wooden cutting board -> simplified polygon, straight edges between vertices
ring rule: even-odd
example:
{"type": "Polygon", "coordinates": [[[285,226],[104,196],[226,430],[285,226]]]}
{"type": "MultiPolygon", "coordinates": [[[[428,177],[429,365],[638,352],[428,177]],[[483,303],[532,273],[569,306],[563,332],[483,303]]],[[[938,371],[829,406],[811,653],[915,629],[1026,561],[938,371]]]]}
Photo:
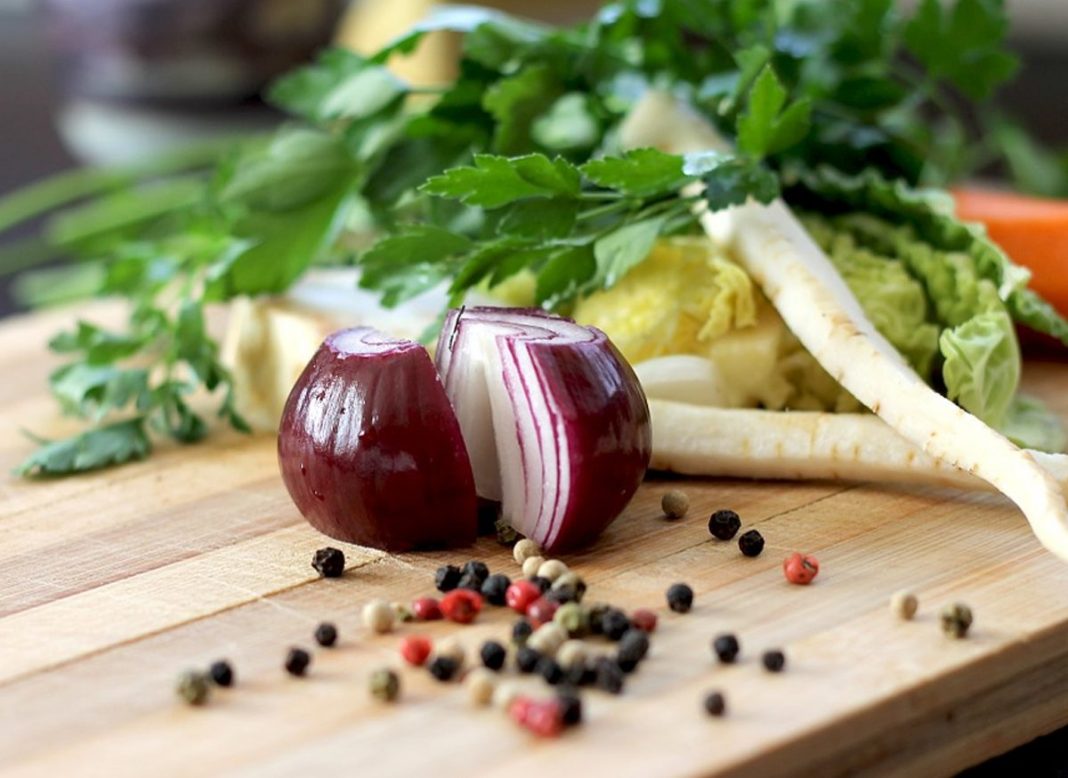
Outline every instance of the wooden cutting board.
{"type": "MultiPolygon", "coordinates": [[[[224,434],[201,446],[162,448],[146,462],[86,477],[29,483],[5,475],[0,483],[0,774],[18,775],[410,775],[433,771],[434,775],[836,775],[858,770],[912,776],[953,772],[1068,723],[1068,567],[1038,547],[1020,514],[998,496],[832,483],[651,480],[596,547],[565,560],[589,582],[589,598],[661,613],[650,656],[620,697],[585,692],[586,724],[553,742],[536,741],[493,709],[473,709],[460,685],[440,685],[422,671],[402,669],[403,698],[391,707],[368,698],[365,681],[373,667],[400,666],[396,643],[404,634],[457,635],[472,653],[486,637],[504,637],[513,618],[493,607],[471,627],[404,624],[391,636],[371,636],[359,623],[359,608],[372,597],[403,601],[431,591],[436,566],[481,557],[495,570],[518,574],[509,554],[489,539],[459,552],[393,555],[347,546],[348,569],[341,580],[320,580],[309,565],[313,551],[329,542],[304,524],[286,496],[276,471],[273,439],[224,434]],[[172,686],[177,673],[222,656],[233,661],[239,682],[200,710],[177,703],[172,686]],[[731,507],[766,536],[768,547],[759,559],[742,558],[734,544],[711,540],[704,523],[711,509],[731,507]],[[339,624],[340,646],[316,651],[309,678],[291,680],[280,667],[289,645],[312,646],[311,631],[324,618],[339,624]],[[954,600],[968,603],[977,615],[973,633],[963,641],[947,640],[939,629],[937,610],[954,600]],[[810,588],[787,585],[779,566],[792,549],[816,554],[821,575],[810,588]],[[693,507],[687,519],[669,523],[658,514],[659,495],[676,484],[688,491],[693,507]],[[725,668],[712,662],[709,640],[722,630],[736,632],[743,648],[739,664],[725,668]],[[900,587],[915,590],[922,606],[915,622],[898,622],[887,610],[888,597],[900,587]],[[697,592],[693,612],[678,616],[665,609],[664,590],[675,581],[687,581],[697,592]],[[699,702],[710,688],[725,692],[730,715],[718,721],[704,716],[699,702]],[[758,657],[768,647],[784,648],[789,666],[780,676],[764,672],[758,657]]],[[[30,450],[18,428],[49,434],[63,429],[43,388],[51,363],[42,344],[66,316],[52,313],[0,325],[0,467],[5,473],[30,450]]],[[[1068,364],[1029,364],[1027,384],[1068,416],[1068,364]]]]}

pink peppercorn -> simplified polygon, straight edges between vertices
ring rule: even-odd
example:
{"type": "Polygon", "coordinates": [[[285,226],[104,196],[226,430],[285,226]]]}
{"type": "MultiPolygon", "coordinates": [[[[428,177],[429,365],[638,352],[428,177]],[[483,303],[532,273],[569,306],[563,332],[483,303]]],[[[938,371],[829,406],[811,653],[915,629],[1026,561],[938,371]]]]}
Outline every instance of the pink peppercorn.
{"type": "Polygon", "coordinates": [[[646,609],[637,609],[631,615],[631,622],[633,627],[647,633],[651,633],[655,631],[657,624],[657,616],[653,611],[646,609]]]}
{"type": "Polygon", "coordinates": [[[443,616],[438,600],[432,597],[421,597],[412,601],[411,610],[416,620],[424,621],[441,620],[443,616]]]}
{"type": "Polygon", "coordinates": [[[552,621],[555,614],[560,605],[554,601],[541,597],[529,605],[526,611],[526,616],[528,620],[536,628],[552,621]]]}
{"type": "Polygon", "coordinates": [[[520,697],[515,700],[510,708],[509,713],[513,720],[536,735],[543,737],[556,737],[562,732],[564,725],[561,705],[555,701],[540,701],[525,697],[520,697]]]}
{"type": "Polygon", "coordinates": [[[816,577],[819,571],[819,562],[813,557],[795,552],[784,560],[783,567],[785,577],[791,583],[801,585],[807,585],[816,577]]]}
{"type": "Polygon", "coordinates": [[[513,582],[506,591],[505,598],[507,606],[519,613],[525,615],[530,605],[541,597],[541,591],[536,584],[524,579],[513,582]]]}
{"type": "Polygon", "coordinates": [[[400,647],[400,652],[405,661],[414,666],[422,666],[428,658],[432,649],[431,641],[426,636],[413,635],[405,637],[401,642],[400,647]]]}
{"type": "Polygon", "coordinates": [[[456,589],[449,592],[441,599],[440,608],[446,618],[456,623],[467,624],[473,622],[481,610],[483,602],[480,594],[469,589],[456,589]]]}

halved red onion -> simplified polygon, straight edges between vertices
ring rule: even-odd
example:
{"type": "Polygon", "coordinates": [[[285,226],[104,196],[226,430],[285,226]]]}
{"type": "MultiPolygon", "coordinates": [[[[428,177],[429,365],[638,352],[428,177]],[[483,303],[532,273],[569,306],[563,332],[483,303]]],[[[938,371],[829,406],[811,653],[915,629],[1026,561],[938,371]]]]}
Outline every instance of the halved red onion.
{"type": "Polygon", "coordinates": [[[651,454],[651,431],[648,406],[635,374],[603,332],[542,311],[477,307],[450,312],[440,337],[435,358],[467,444],[479,497],[502,501],[502,515],[519,531],[549,551],[565,550],[589,543],[622,511],[642,481],[651,454]]]}
{"type": "Polygon", "coordinates": [[[283,480],[297,507],[313,526],[333,538],[392,551],[468,544],[476,537],[476,497],[470,463],[457,420],[426,349],[411,341],[394,339],[368,328],[354,328],[329,335],[302,374],[287,400],[280,426],[278,450],[283,480]]]}

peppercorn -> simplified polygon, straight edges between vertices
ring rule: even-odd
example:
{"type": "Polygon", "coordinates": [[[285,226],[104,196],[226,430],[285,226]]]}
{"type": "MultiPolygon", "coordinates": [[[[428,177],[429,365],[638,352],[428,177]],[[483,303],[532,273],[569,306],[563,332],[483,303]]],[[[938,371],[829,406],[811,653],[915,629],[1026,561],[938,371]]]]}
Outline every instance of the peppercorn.
{"type": "Polygon", "coordinates": [[[628,663],[633,661],[635,665],[643,660],[647,655],[650,645],[648,635],[642,630],[631,628],[621,637],[617,650],[617,659],[628,663]]]}
{"type": "Polygon", "coordinates": [[[625,675],[618,663],[611,659],[603,657],[596,662],[596,683],[597,687],[612,694],[620,694],[623,690],[625,683],[625,675]]]}
{"type": "Polygon", "coordinates": [[[526,674],[534,672],[536,667],[542,656],[540,652],[528,646],[521,646],[516,653],[516,665],[519,672],[526,674]]]}
{"type": "Polygon", "coordinates": [[[633,627],[647,633],[651,633],[655,631],[657,624],[657,616],[653,611],[646,609],[638,609],[631,613],[631,623],[633,627]]]}
{"type": "Polygon", "coordinates": [[[477,560],[471,560],[466,563],[462,569],[462,574],[473,577],[481,583],[490,575],[490,571],[488,567],[484,562],[477,560]]]}
{"type": "Polygon", "coordinates": [[[452,679],[458,671],[459,667],[458,663],[450,657],[446,656],[436,656],[430,663],[428,669],[432,676],[439,681],[446,682],[452,679]]]}
{"type": "Polygon", "coordinates": [[[536,575],[530,578],[530,582],[536,586],[540,594],[543,595],[551,589],[552,583],[548,578],[536,575]]]}
{"type": "Polygon", "coordinates": [[[517,542],[513,548],[513,558],[521,567],[529,557],[540,557],[542,553],[536,542],[527,538],[523,538],[517,542]]]}
{"type": "Polygon", "coordinates": [[[476,705],[483,706],[488,705],[492,700],[496,684],[496,678],[493,673],[483,668],[476,668],[465,677],[464,682],[467,688],[470,700],[476,705]]]}
{"type": "Polygon", "coordinates": [[[565,726],[575,726],[582,722],[582,705],[581,698],[575,693],[567,690],[563,690],[557,693],[557,701],[560,707],[561,720],[565,726]]]}
{"type": "Polygon", "coordinates": [[[439,620],[443,618],[439,603],[437,599],[430,597],[424,597],[413,600],[411,607],[412,613],[417,620],[426,621],[439,620]]]}
{"type": "Polygon", "coordinates": [[[736,637],[732,634],[727,633],[720,635],[713,640],[712,647],[720,662],[727,664],[734,663],[741,648],[736,637]]]}
{"type": "Polygon", "coordinates": [[[540,597],[529,606],[526,612],[527,618],[536,628],[553,620],[555,614],[559,607],[558,604],[544,597],[540,597]]]}
{"type": "Polygon", "coordinates": [[[513,624],[512,631],[512,642],[518,645],[524,645],[533,632],[533,626],[525,619],[519,619],[513,624]]]}
{"type": "Polygon", "coordinates": [[[555,737],[562,731],[563,725],[560,707],[556,701],[537,701],[530,698],[520,696],[513,701],[509,709],[509,715],[519,724],[533,733],[543,737],[555,737]]]}
{"type": "Polygon", "coordinates": [[[394,671],[386,668],[381,668],[372,672],[369,679],[369,688],[372,696],[384,702],[394,702],[400,694],[400,679],[394,671]]]}
{"type": "Polygon", "coordinates": [[[585,610],[576,603],[570,602],[562,605],[556,610],[553,619],[570,637],[580,637],[588,633],[588,618],[585,610]]]}
{"type": "Polygon", "coordinates": [[[507,652],[505,648],[501,643],[491,640],[487,640],[482,645],[480,651],[480,657],[483,664],[486,668],[495,671],[500,671],[506,660],[507,652]]]}
{"type": "Polygon", "coordinates": [[[325,547],[315,551],[312,562],[312,566],[323,578],[334,578],[339,577],[344,573],[345,559],[344,553],[339,549],[332,547],[325,547]]]}
{"type": "Polygon", "coordinates": [[[175,689],[178,696],[191,705],[199,706],[207,703],[211,693],[208,676],[198,671],[191,670],[182,673],[178,678],[175,689]]]}
{"type": "Polygon", "coordinates": [[[594,681],[596,677],[596,672],[588,662],[585,659],[575,662],[569,665],[563,664],[565,675],[563,683],[569,686],[575,687],[588,685],[594,681]]]}
{"type": "Polygon", "coordinates": [[[539,567],[536,576],[548,579],[551,583],[561,576],[569,572],[567,565],[559,559],[551,559],[542,563],[539,567]]]}
{"type": "Polygon", "coordinates": [[[586,653],[586,647],[583,641],[574,639],[569,639],[564,642],[557,651],[556,658],[563,668],[569,669],[576,665],[580,665],[585,661],[586,653]]]}
{"type": "Polygon", "coordinates": [[[456,663],[457,671],[463,667],[466,655],[463,645],[454,637],[448,637],[438,643],[435,654],[436,656],[447,657],[456,663]]]}
{"type": "Polygon", "coordinates": [[[405,604],[398,602],[392,602],[390,605],[394,613],[394,617],[396,622],[406,623],[414,620],[415,618],[413,611],[405,604]]]}
{"type": "Polygon", "coordinates": [[[764,651],[762,658],[762,663],[765,669],[770,672],[775,673],[781,672],[784,668],[786,659],[784,654],[781,650],[775,649],[764,651]]]}
{"type": "Polygon", "coordinates": [[[438,568],[435,574],[435,585],[438,590],[442,592],[446,592],[454,590],[457,586],[462,576],[461,570],[457,567],[453,565],[446,565],[438,568]]]}
{"type": "Polygon", "coordinates": [[[726,706],[725,699],[722,693],[718,692],[710,692],[705,697],[703,703],[705,711],[711,716],[718,717],[725,715],[726,711],[726,706]]]}
{"type": "Polygon", "coordinates": [[[441,609],[446,618],[456,623],[468,624],[475,620],[482,607],[482,598],[480,594],[465,588],[458,588],[442,596],[440,604],[441,609]]]}
{"type": "Polygon", "coordinates": [[[431,641],[427,637],[418,635],[411,635],[404,638],[400,644],[400,654],[408,664],[415,666],[422,666],[429,657],[432,649],[431,641]]]}
{"type": "Polygon", "coordinates": [[[497,606],[504,606],[506,603],[506,593],[511,584],[511,580],[506,575],[497,573],[489,576],[483,583],[481,589],[481,593],[484,599],[491,604],[497,606]]]}
{"type": "Polygon", "coordinates": [[[516,682],[503,682],[497,684],[492,694],[492,704],[496,707],[508,712],[513,702],[521,695],[521,688],[516,682]]]}
{"type": "Polygon", "coordinates": [[[616,663],[625,674],[629,674],[635,671],[639,664],[637,660],[625,657],[621,657],[617,655],[615,658],[616,663]]]}
{"type": "Polygon", "coordinates": [[[497,543],[503,546],[512,546],[519,540],[521,536],[509,522],[503,518],[499,518],[494,521],[494,532],[497,543]]]}
{"type": "Polygon", "coordinates": [[[958,639],[966,636],[973,622],[973,615],[971,610],[966,604],[956,603],[944,608],[941,613],[941,623],[943,631],[947,636],[958,639]]]}
{"type": "Polygon", "coordinates": [[[296,647],[291,647],[287,654],[284,665],[285,669],[289,674],[297,677],[304,676],[311,662],[311,657],[309,653],[303,649],[296,647]]]}
{"type": "Polygon", "coordinates": [[[783,561],[783,569],[786,579],[791,583],[799,585],[808,585],[817,575],[819,571],[819,563],[814,557],[794,552],[783,561]]]}
{"type": "Polygon", "coordinates": [[[330,647],[336,644],[338,635],[337,630],[334,624],[329,622],[322,622],[317,627],[314,633],[314,638],[319,645],[325,647],[330,647]]]}
{"type": "Polygon", "coordinates": [[[468,573],[463,573],[457,585],[457,589],[463,589],[476,592],[480,592],[483,581],[477,577],[468,573]]]}
{"type": "Polygon", "coordinates": [[[742,534],[739,538],[738,543],[739,548],[742,554],[747,557],[758,557],[764,549],[765,543],[764,539],[759,531],[755,529],[751,529],[742,534]]]}
{"type": "Polygon", "coordinates": [[[631,626],[629,617],[621,610],[616,608],[609,608],[601,617],[600,621],[602,634],[611,640],[616,641],[620,640],[625,633],[629,630],[631,626]]]}
{"type": "Polygon", "coordinates": [[[894,594],[890,601],[890,608],[893,613],[903,620],[911,620],[914,616],[918,608],[918,600],[915,595],[907,591],[899,591],[894,594]]]}
{"type": "Polygon", "coordinates": [[[382,634],[392,631],[395,615],[391,606],[383,600],[373,600],[365,605],[362,613],[364,625],[376,633],[382,634]]]}
{"type": "Polygon", "coordinates": [[[546,655],[554,655],[568,638],[567,633],[557,624],[550,622],[537,628],[528,640],[526,645],[546,655]]]}
{"type": "Polygon", "coordinates": [[[687,496],[684,492],[677,490],[671,490],[663,495],[661,502],[661,506],[664,516],[669,519],[678,519],[684,517],[688,511],[689,507],[689,500],[687,496]]]}
{"type": "Polygon", "coordinates": [[[581,598],[575,588],[569,586],[561,587],[553,586],[544,596],[551,601],[561,605],[568,603],[577,603],[581,598]]]}
{"type": "Polygon", "coordinates": [[[217,686],[224,687],[229,687],[233,685],[234,681],[234,673],[231,664],[225,660],[217,660],[210,665],[208,673],[211,679],[217,686]]]}
{"type": "Polygon", "coordinates": [[[522,570],[523,576],[529,579],[537,575],[537,572],[541,565],[546,560],[540,556],[528,556],[522,564],[522,570]]]}
{"type": "Polygon", "coordinates": [[[507,606],[521,614],[526,614],[529,607],[535,601],[540,598],[541,593],[537,586],[528,580],[520,580],[512,583],[506,591],[505,598],[507,606]]]}
{"type": "Polygon", "coordinates": [[[552,591],[567,591],[575,593],[570,601],[580,602],[584,596],[587,590],[587,586],[583,579],[573,572],[569,571],[552,582],[552,591]]]}
{"type": "Polygon", "coordinates": [[[690,586],[684,583],[677,583],[669,587],[666,593],[666,597],[669,608],[676,613],[686,613],[690,611],[693,603],[694,595],[693,591],[690,586]]]}
{"type": "Polygon", "coordinates": [[[536,666],[536,671],[549,685],[557,685],[563,680],[564,672],[560,665],[552,657],[542,657],[538,662],[536,666]]]}
{"type": "Polygon", "coordinates": [[[587,609],[588,622],[591,634],[598,635],[604,633],[603,624],[603,617],[611,610],[610,606],[603,604],[595,604],[587,609]]]}
{"type": "Polygon", "coordinates": [[[708,529],[711,535],[720,540],[724,541],[728,541],[734,538],[740,528],[741,524],[740,517],[734,510],[722,509],[711,514],[708,524],[708,529]]]}

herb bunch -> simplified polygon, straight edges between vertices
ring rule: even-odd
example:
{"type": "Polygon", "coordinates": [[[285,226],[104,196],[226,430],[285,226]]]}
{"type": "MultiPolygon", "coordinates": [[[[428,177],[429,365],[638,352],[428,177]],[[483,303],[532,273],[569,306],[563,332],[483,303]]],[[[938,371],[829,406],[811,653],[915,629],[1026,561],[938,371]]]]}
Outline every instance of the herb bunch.
{"type": "Polygon", "coordinates": [[[114,332],[85,321],[52,340],[52,348],[70,360],[51,376],[51,389],[65,411],[89,422],[87,433],[43,445],[21,468],[24,473],[65,474],[123,462],[149,453],[152,429],[183,443],[203,438],[210,426],[188,397],[201,389],[214,394],[219,415],[242,430],[216,344],[205,327],[205,306],[241,296],[284,292],[312,265],[356,264],[362,268],[360,283],[392,306],[445,281],[454,303],[476,284],[494,285],[522,271],[535,276],[538,304],[561,310],[579,295],[612,284],[645,256],[657,236],[693,229],[692,205],[701,198],[714,210],[752,197],[767,203],[796,171],[828,165],[848,175],[872,169],[886,178],[928,183],[951,181],[990,159],[991,149],[966,141],[981,102],[1015,70],[1015,60],[1001,48],[1007,25],[1000,0],[959,0],[950,7],[926,0],[907,18],[892,0],[781,3],[768,0],[627,0],[607,4],[589,23],[559,30],[483,9],[449,7],[369,58],[336,49],[276,82],[267,98],[292,118],[271,137],[242,140],[209,166],[202,155],[168,159],[127,174],[70,176],[0,200],[0,230],[54,208],[40,244],[0,259],[12,265],[60,251],[79,260],[61,273],[37,270],[23,285],[37,301],[118,295],[131,301],[127,326],[114,332]],[[681,157],[646,149],[619,149],[619,123],[649,88],[665,89],[686,100],[715,124],[737,151],[681,157]],[[441,88],[412,88],[388,71],[389,59],[410,53],[427,33],[444,29],[465,35],[457,79],[441,88]],[[703,194],[680,194],[691,182],[703,184],[703,194]]]}

